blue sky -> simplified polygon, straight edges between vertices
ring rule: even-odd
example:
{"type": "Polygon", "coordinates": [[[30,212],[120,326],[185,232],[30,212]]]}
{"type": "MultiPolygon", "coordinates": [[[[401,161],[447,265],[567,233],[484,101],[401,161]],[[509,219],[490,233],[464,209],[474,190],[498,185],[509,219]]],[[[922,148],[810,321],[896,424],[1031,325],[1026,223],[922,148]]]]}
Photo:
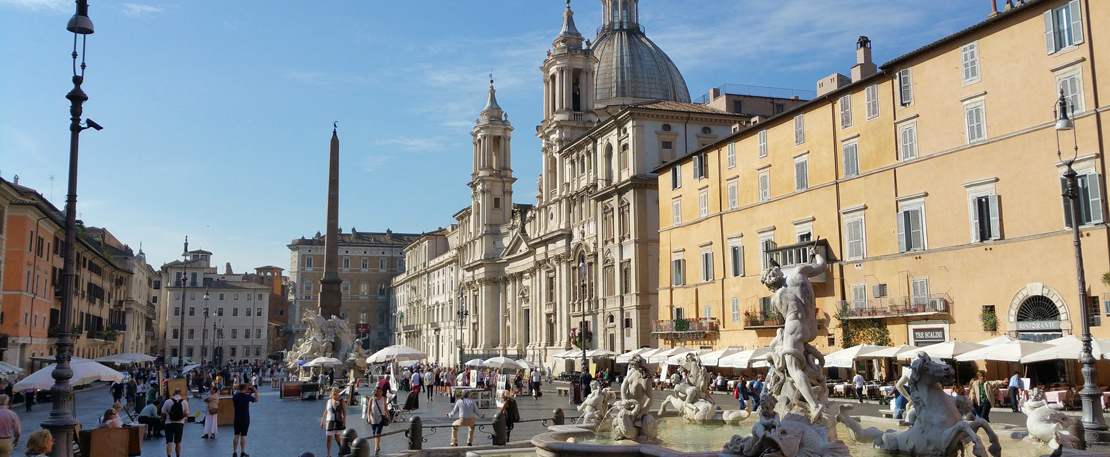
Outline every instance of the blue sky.
{"type": "MultiPolygon", "coordinates": [[[[493,70],[499,101],[516,128],[512,143],[518,203],[534,203],[540,144],[533,134],[542,113],[542,80],[538,69],[561,24],[563,0],[431,1],[147,1],[143,3],[91,0],[90,14],[97,31],[88,37],[85,114],[106,128],[81,134],[78,215],[89,225],[106,227],[127,244],[142,245],[154,267],[178,258],[186,234],[193,247],[214,251],[217,266],[229,261],[239,271],[269,264],[289,268],[289,241],[324,230],[328,145],[333,121],[338,121],[341,144],[341,226],[344,230],[426,232],[452,223],[452,214],[469,204],[470,130],[485,101],[489,72],[493,70]]],[[[857,35],[869,35],[878,64],[987,18],[990,0],[777,0],[643,0],[640,19],[650,37],[677,63],[694,99],[725,82],[812,90],[817,80],[834,72],[849,74],[857,35]]],[[[64,207],[68,161],[68,100],[73,36],[64,30],[75,4],[65,0],[0,0],[0,176],[40,190],[59,207],[64,207]]],[[[592,39],[600,22],[600,1],[572,1],[579,30],[592,39]]]]}

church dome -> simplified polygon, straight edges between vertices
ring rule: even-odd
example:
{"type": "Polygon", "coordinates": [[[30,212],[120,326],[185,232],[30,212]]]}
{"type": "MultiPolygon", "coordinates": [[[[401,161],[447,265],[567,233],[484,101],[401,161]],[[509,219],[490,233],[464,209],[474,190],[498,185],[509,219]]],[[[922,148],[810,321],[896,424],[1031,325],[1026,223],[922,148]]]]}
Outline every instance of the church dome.
{"type": "Polygon", "coordinates": [[[615,1],[603,2],[605,21],[592,47],[592,51],[598,62],[595,74],[595,99],[598,106],[625,104],[647,100],[662,100],[682,102],[690,102],[689,91],[679,70],[663,50],[647,38],[637,21],[637,1],[615,1]]]}

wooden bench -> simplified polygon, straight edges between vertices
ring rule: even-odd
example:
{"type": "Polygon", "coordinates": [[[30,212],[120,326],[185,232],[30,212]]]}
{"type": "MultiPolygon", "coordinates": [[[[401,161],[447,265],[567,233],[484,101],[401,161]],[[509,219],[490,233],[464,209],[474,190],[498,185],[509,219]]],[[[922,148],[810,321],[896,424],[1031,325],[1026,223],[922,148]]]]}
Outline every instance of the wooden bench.
{"type": "Polygon", "coordinates": [[[569,393],[570,389],[566,387],[559,387],[557,388],[556,389],[557,395],[569,395],[569,393]]]}

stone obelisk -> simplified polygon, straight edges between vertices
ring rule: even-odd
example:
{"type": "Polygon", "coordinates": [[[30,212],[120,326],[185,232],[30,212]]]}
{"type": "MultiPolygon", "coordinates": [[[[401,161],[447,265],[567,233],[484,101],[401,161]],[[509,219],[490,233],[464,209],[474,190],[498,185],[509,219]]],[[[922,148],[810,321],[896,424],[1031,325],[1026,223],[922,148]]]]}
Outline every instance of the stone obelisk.
{"type": "Polygon", "coordinates": [[[333,124],[333,134],[330,145],[326,232],[325,241],[324,271],[320,289],[319,300],[320,315],[326,318],[339,315],[341,303],[340,287],[342,281],[338,275],[338,261],[339,228],[338,219],[339,187],[339,142],[337,134],[337,125],[333,124]]]}

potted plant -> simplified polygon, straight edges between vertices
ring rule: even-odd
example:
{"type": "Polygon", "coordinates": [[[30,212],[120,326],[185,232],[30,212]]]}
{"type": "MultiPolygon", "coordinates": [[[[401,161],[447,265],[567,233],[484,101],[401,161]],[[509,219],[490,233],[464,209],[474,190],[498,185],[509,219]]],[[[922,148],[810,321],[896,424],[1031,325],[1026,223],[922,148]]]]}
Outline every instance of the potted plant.
{"type": "MultiPolygon", "coordinates": [[[[579,348],[583,348],[582,347],[579,336],[578,329],[572,329],[568,335],[572,346],[579,348]]],[[[592,342],[592,332],[589,330],[585,330],[585,342],[592,342]]]]}
{"type": "Polygon", "coordinates": [[[997,331],[997,316],[993,306],[984,306],[980,314],[980,318],[982,323],[982,327],[984,331],[993,332],[997,331]]]}

